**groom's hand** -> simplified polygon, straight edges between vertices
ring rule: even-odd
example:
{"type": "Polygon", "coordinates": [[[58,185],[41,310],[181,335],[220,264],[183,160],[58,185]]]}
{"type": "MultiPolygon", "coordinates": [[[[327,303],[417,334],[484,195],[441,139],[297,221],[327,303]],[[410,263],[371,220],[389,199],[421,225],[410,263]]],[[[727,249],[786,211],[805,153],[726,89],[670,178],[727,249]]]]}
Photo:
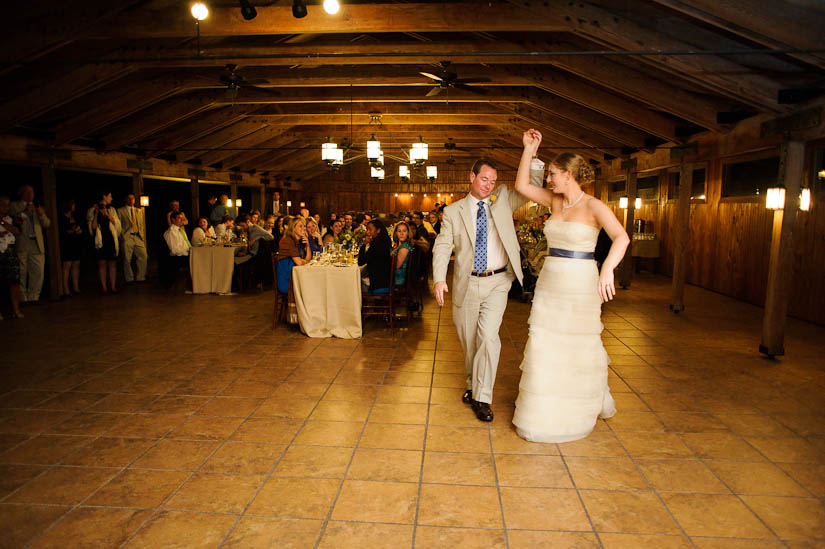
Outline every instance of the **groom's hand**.
{"type": "Polygon", "coordinates": [[[446,282],[436,282],[433,289],[434,295],[439,306],[443,306],[444,302],[444,293],[449,291],[446,282]]]}

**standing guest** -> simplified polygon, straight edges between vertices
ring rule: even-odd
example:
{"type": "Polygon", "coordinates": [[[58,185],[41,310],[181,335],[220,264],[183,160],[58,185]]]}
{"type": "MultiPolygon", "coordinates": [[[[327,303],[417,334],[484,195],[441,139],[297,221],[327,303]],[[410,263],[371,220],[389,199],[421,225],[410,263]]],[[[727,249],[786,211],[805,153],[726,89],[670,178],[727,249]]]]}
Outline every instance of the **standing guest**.
{"type": "Polygon", "coordinates": [[[234,219],[229,215],[224,215],[221,221],[215,228],[215,232],[216,238],[226,237],[227,233],[232,238],[232,230],[234,223],[234,219]]]}
{"type": "Polygon", "coordinates": [[[391,257],[391,242],[384,225],[379,219],[368,221],[365,242],[361,247],[358,258],[358,265],[366,265],[370,282],[366,289],[369,293],[389,293],[391,257]]]}
{"type": "Polygon", "coordinates": [[[340,220],[336,220],[332,222],[332,223],[329,231],[324,235],[322,243],[326,246],[338,239],[343,231],[343,222],[340,220]]]}
{"type": "Polygon", "coordinates": [[[440,234],[441,229],[441,225],[443,218],[445,205],[443,205],[437,210],[436,217],[436,221],[433,225],[433,229],[435,230],[436,234],[440,234]]]}
{"type": "Polygon", "coordinates": [[[15,251],[15,243],[21,232],[19,228],[14,225],[10,212],[10,199],[6,196],[0,196],[0,281],[4,282],[9,285],[10,299],[14,318],[24,318],[19,308],[21,299],[20,270],[18,257],[15,251]]]}
{"type": "Polygon", "coordinates": [[[409,260],[408,262],[409,254],[413,249],[410,239],[410,228],[406,222],[400,222],[395,227],[393,235],[393,245],[392,255],[397,256],[396,267],[394,275],[394,282],[395,286],[403,286],[406,282],[409,260]]]}
{"type": "Polygon", "coordinates": [[[42,205],[34,203],[34,188],[29,185],[24,185],[18,190],[19,200],[11,204],[9,213],[13,218],[17,218],[21,231],[15,243],[16,252],[19,262],[20,278],[23,302],[35,302],[39,301],[44,276],[45,252],[43,229],[47,229],[52,221],[45,215],[42,205]]]}
{"type": "Polygon", "coordinates": [[[102,292],[118,293],[116,286],[117,260],[119,253],[119,239],[121,228],[119,217],[111,206],[112,198],[111,192],[105,191],[99,195],[99,202],[87,211],[87,223],[94,242],[98,267],[98,273],[102,292]],[[108,273],[108,287],[107,284],[107,271],[108,273]]]}
{"type": "Polygon", "coordinates": [[[207,202],[209,206],[209,210],[211,213],[211,211],[217,203],[217,196],[213,194],[210,194],[209,199],[208,197],[207,202]]]}
{"type": "Polygon", "coordinates": [[[181,268],[186,268],[188,265],[191,244],[186,234],[184,227],[186,219],[182,212],[174,212],[171,217],[172,224],[164,234],[164,239],[169,250],[169,257],[165,271],[161,275],[161,281],[167,289],[171,288],[174,284],[177,272],[181,268]]]}
{"type": "Polygon", "coordinates": [[[209,218],[212,225],[216,227],[216,233],[217,231],[217,226],[221,224],[224,217],[231,214],[231,212],[227,205],[229,198],[225,193],[219,196],[218,202],[212,209],[209,218]]]}
{"type": "Polygon", "coordinates": [[[277,286],[279,292],[288,294],[288,322],[297,323],[297,311],[291,281],[292,267],[306,264],[311,259],[311,252],[309,247],[305,221],[300,217],[295,217],[290,222],[279,244],[279,249],[277,255],[277,270],[276,274],[277,286]]]}
{"type": "Polygon", "coordinates": [[[167,214],[167,221],[169,226],[172,226],[171,215],[176,212],[180,212],[180,204],[178,200],[174,200],[169,203],[170,210],[167,214]]]}
{"type": "Polygon", "coordinates": [[[272,209],[272,215],[279,216],[285,213],[284,207],[281,203],[280,198],[280,194],[278,191],[274,191],[271,205],[272,209]]]}
{"type": "Polygon", "coordinates": [[[305,219],[306,221],[309,217],[309,209],[305,207],[301,207],[299,210],[299,216],[305,219]]]}
{"type": "Polygon", "coordinates": [[[425,227],[422,212],[417,211],[412,213],[411,218],[411,236],[413,244],[414,244],[425,252],[430,251],[432,243],[430,239],[430,234],[425,227]]]}
{"type": "Polygon", "coordinates": [[[141,282],[145,281],[147,266],[145,215],[143,208],[136,206],[136,196],[131,193],[127,195],[125,205],[117,210],[121,226],[121,232],[123,252],[124,276],[127,283],[134,281],[141,282]],[[132,270],[132,260],[134,256],[136,267],[136,275],[132,270]]]}
{"type": "Polygon", "coordinates": [[[323,241],[316,220],[311,217],[306,222],[308,236],[308,240],[311,253],[319,252],[319,253],[323,251],[323,241]]]}
{"type": "Polygon", "coordinates": [[[83,231],[81,226],[75,218],[75,210],[76,206],[74,200],[67,200],[62,207],[62,214],[59,219],[60,245],[62,265],[63,287],[64,294],[76,295],[80,294],[79,285],[79,277],[80,263],[83,247],[83,231]],[[70,273],[72,285],[69,285],[70,273]]]}
{"type": "Polygon", "coordinates": [[[216,236],[214,229],[210,226],[207,218],[201,217],[198,221],[198,226],[194,229],[191,242],[192,246],[200,246],[205,244],[210,239],[214,240],[216,236]]]}

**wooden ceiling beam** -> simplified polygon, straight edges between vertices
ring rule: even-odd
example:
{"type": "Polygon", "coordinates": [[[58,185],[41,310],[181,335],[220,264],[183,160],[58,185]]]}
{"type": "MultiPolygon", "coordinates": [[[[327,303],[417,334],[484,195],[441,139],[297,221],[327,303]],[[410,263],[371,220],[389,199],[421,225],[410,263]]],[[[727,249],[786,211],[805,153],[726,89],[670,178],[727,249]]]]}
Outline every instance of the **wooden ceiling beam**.
{"type": "Polygon", "coordinates": [[[493,104],[487,103],[452,102],[446,103],[388,102],[365,102],[356,100],[352,103],[277,104],[264,107],[255,112],[255,117],[304,114],[317,115],[350,115],[366,115],[370,114],[391,115],[442,115],[455,114],[459,115],[482,114],[496,114],[500,111],[493,104]]]}
{"type": "Polygon", "coordinates": [[[237,121],[256,111],[262,107],[255,105],[241,105],[239,106],[223,106],[211,109],[201,114],[194,120],[185,120],[166,129],[156,136],[150,136],[139,143],[139,147],[154,154],[158,154],[177,149],[183,146],[237,121]]]}
{"type": "Polygon", "coordinates": [[[250,118],[246,118],[228,126],[222,128],[202,138],[188,144],[185,149],[176,151],[175,155],[178,161],[183,162],[200,157],[213,151],[238,139],[259,131],[269,126],[266,122],[250,118]]]}
{"type": "Polygon", "coordinates": [[[37,88],[29,90],[15,98],[0,105],[0,132],[4,132],[27,121],[35,118],[49,111],[66,104],[79,97],[127,75],[136,70],[136,66],[119,63],[110,63],[98,65],[86,65],[57,76],[47,84],[37,88]]]}
{"type": "Polygon", "coordinates": [[[240,152],[242,152],[248,148],[257,146],[259,144],[272,138],[287,132],[289,128],[277,127],[266,127],[247,135],[233,140],[223,145],[223,148],[207,152],[196,157],[200,164],[204,166],[212,165],[231,157],[240,152]]]}
{"type": "Polygon", "coordinates": [[[252,150],[239,153],[227,159],[224,164],[231,167],[237,167],[243,170],[257,169],[261,171],[258,166],[275,158],[280,156],[280,152],[286,154],[287,152],[280,149],[287,148],[296,141],[295,137],[291,135],[282,135],[260,143],[252,150]]]}
{"type": "MultiPolygon", "coordinates": [[[[290,5],[256,6],[258,16],[249,22],[243,19],[237,6],[210,6],[210,16],[199,24],[202,37],[228,37],[277,34],[394,33],[468,32],[485,31],[534,31],[551,32],[561,30],[559,23],[534,19],[529,12],[500,3],[393,3],[381,4],[368,3],[364,4],[343,4],[337,16],[324,15],[319,5],[309,5],[311,16],[299,19],[293,17],[290,5]]],[[[110,19],[109,24],[91,29],[89,36],[96,39],[113,38],[160,38],[193,36],[195,25],[186,3],[177,3],[174,7],[166,6],[162,9],[134,9],[110,19]]]]}
{"type": "MultiPolygon", "coordinates": [[[[456,114],[395,114],[381,115],[380,122],[383,126],[391,127],[397,125],[424,124],[433,126],[454,125],[494,125],[505,115],[500,111],[496,114],[470,114],[466,115],[456,114]]],[[[260,121],[265,121],[271,125],[288,126],[299,126],[324,124],[345,125],[350,123],[351,119],[350,114],[290,114],[288,115],[268,115],[254,118],[260,121]]],[[[370,115],[365,114],[352,116],[352,125],[370,125],[370,115]]]]}

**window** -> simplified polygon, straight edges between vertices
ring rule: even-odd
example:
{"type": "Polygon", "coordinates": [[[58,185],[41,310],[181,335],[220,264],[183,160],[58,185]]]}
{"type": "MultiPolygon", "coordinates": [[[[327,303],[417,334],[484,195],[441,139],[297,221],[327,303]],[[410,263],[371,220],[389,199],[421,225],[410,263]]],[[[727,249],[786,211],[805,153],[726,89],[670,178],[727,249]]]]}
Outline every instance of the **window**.
{"type": "MultiPolygon", "coordinates": [[[[706,168],[695,168],[692,172],[691,199],[697,200],[701,200],[705,199],[706,191],[706,168]]],[[[679,195],[679,189],[680,171],[669,173],[669,177],[668,200],[678,199],[679,195]]]]}
{"type": "Polygon", "coordinates": [[[637,196],[643,200],[656,199],[658,198],[658,191],[659,177],[657,172],[656,174],[637,178],[637,196]]]}
{"type": "Polygon", "coordinates": [[[618,201],[621,196],[625,196],[626,186],[625,180],[620,180],[618,181],[610,182],[608,185],[608,202],[618,201]]]}
{"type": "Polygon", "coordinates": [[[779,169],[779,156],[761,159],[727,164],[724,167],[722,185],[722,197],[752,197],[765,194],[766,189],[777,184],[779,169]]]}

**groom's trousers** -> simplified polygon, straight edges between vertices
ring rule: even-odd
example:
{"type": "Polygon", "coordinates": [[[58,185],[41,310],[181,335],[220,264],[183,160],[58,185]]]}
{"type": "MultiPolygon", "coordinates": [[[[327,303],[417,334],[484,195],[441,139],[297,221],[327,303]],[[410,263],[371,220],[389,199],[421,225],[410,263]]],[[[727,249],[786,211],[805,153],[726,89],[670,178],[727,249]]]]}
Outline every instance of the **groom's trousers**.
{"type": "Polygon", "coordinates": [[[506,272],[486,277],[471,276],[463,303],[453,303],[453,319],[464,354],[467,388],[472,390],[473,398],[479,402],[492,403],[493,389],[501,347],[499,331],[514,276],[509,268],[506,272]]]}

